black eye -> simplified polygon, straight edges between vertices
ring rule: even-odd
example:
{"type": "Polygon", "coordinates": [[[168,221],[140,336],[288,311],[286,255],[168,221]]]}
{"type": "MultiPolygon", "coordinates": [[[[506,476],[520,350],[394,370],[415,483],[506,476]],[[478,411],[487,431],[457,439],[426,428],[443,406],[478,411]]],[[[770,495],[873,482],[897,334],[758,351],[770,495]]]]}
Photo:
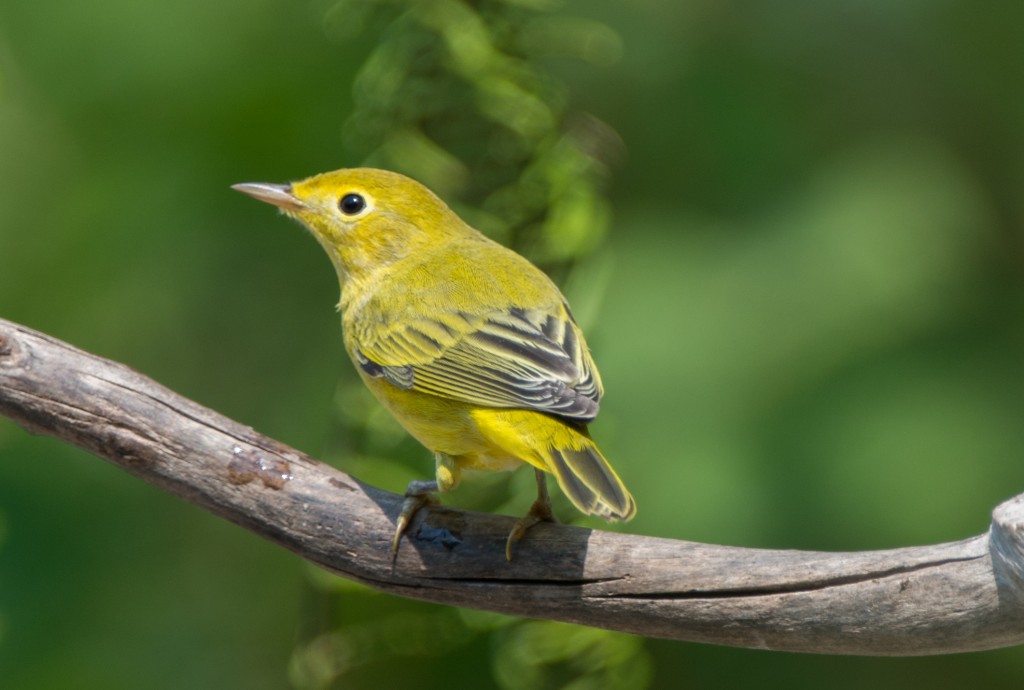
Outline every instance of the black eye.
{"type": "Polygon", "coordinates": [[[349,193],[342,197],[339,203],[339,207],[342,212],[347,215],[356,215],[366,208],[366,202],[363,196],[353,193],[349,193]]]}

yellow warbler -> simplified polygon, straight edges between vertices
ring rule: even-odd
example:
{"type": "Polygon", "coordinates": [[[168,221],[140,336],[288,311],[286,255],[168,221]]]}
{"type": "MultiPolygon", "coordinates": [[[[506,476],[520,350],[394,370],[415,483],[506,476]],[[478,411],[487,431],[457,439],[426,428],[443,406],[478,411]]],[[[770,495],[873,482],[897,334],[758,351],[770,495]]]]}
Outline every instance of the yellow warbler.
{"type": "Polygon", "coordinates": [[[287,185],[244,183],[232,188],[275,206],[307,227],[329,255],[341,283],[340,301],[345,347],[366,385],[413,437],[434,453],[436,464],[435,480],[410,482],[392,543],[393,552],[414,514],[437,492],[447,492],[459,485],[462,469],[509,470],[527,464],[535,468],[539,495],[527,515],[518,521],[506,544],[506,557],[511,558],[511,545],[538,521],[553,520],[544,473],[552,473],[561,489],[580,511],[613,521],[633,518],[636,502],[591,439],[585,424],[595,418],[603,391],[599,374],[564,297],[551,280],[530,262],[471,228],[426,187],[397,173],[372,169],[341,169],[287,185]]]}

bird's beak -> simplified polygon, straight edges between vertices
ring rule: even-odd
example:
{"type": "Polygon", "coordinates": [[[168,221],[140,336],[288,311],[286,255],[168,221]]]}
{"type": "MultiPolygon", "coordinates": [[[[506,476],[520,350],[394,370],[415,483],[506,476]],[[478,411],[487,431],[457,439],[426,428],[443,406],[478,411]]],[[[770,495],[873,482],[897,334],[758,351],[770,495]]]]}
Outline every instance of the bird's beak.
{"type": "Polygon", "coordinates": [[[241,183],[233,185],[231,188],[259,200],[275,205],[286,211],[299,211],[307,208],[305,204],[292,193],[291,186],[266,183],[241,183]]]}

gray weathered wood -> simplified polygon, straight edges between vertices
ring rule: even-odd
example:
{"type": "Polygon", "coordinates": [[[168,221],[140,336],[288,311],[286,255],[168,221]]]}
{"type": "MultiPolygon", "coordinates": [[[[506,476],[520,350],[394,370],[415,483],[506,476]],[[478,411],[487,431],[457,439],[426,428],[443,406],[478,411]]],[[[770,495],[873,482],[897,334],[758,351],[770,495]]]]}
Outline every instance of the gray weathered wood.
{"type": "Polygon", "coordinates": [[[1008,646],[1024,643],[1024,494],[998,506],[988,533],[949,544],[857,553],[778,551],[717,546],[545,524],[532,529],[509,564],[504,557],[504,541],[514,519],[435,507],[421,511],[394,561],[388,546],[402,497],[372,487],[178,395],[125,366],[90,355],[48,336],[0,319],[0,412],[32,432],[52,435],[83,448],[168,491],[255,532],[340,575],[401,596],[525,616],[563,620],[651,636],[775,650],[873,655],[937,654],[1008,646]]]}

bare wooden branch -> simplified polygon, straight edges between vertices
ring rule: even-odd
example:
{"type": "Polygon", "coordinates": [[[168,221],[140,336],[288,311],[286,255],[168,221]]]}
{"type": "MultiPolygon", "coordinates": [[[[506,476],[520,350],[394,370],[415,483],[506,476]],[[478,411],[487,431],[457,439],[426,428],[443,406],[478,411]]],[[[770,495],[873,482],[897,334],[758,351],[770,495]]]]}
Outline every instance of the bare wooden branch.
{"type": "Polygon", "coordinates": [[[401,596],[531,617],[556,619],[651,636],[764,649],[871,655],[939,654],[1008,646],[1024,643],[1024,494],[998,506],[987,534],[948,544],[858,553],[776,551],[708,545],[554,525],[532,528],[510,564],[504,558],[504,543],[513,519],[436,507],[421,511],[394,561],[389,546],[402,497],[372,487],[178,395],[125,366],[90,355],[48,336],[0,319],[0,412],[32,432],[52,435],[83,448],[168,491],[252,531],[337,574],[401,596]]]}

